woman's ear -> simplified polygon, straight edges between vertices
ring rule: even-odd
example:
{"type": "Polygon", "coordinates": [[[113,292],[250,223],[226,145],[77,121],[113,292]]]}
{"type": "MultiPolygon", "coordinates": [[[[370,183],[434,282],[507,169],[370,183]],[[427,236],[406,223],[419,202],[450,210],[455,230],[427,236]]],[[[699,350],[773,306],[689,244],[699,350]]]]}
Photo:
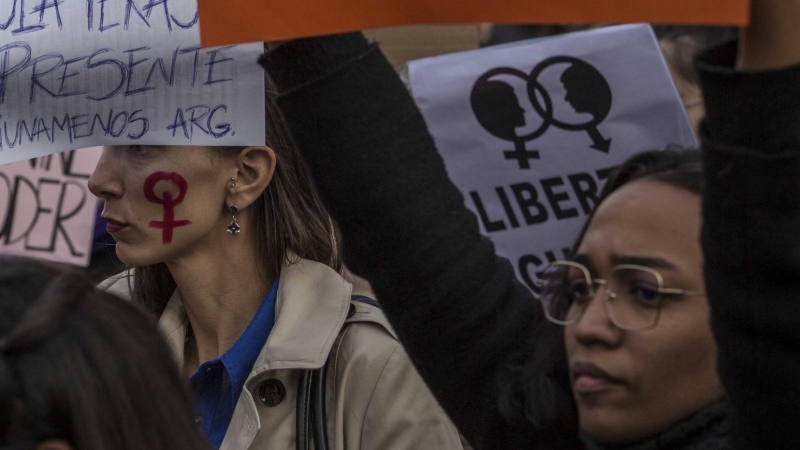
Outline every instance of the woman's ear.
{"type": "Polygon", "coordinates": [[[236,205],[240,210],[246,208],[257,200],[267,188],[271,182],[274,174],[277,161],[275,153],[270,147],[262,146],[252,146],[244,149],[239,153],[236,160],[237,172],[235,180],[229,185],[227,200],[229,205],[236,205]]]}
{"type": "Polygon", "coordinates": [[[63,440],[58,440],[52,439],[54,440],[49,440],[38,444],[35,448],[37,450],[73,450],[73,448],[63,440]]]}

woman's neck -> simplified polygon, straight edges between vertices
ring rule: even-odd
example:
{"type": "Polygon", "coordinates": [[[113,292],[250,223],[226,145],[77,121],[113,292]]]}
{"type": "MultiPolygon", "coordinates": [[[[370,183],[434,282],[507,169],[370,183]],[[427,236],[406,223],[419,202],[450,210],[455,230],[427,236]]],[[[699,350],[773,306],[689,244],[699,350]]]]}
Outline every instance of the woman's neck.
{"type": "Polygon", "coordinates": [[[192,356],[186,360],[194,366],[185,368],[192,371],[201,363],[218,358],[232,347],[250,323],[269,290],[273,280],[263,279],[258,270],[255,241],[250,234],[243,233],[234,237],[226,235],[217,242],[205,242],[189,255],[167,264],[181,294],[183,302],[194,336],[192,343],[196,348],[187,349],[192,356]]]}

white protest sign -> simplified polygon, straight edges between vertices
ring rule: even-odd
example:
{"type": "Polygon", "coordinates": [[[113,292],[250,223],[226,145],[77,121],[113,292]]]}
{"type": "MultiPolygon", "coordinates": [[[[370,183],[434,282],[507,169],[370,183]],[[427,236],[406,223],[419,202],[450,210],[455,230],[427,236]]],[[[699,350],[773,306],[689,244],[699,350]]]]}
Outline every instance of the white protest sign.
{"type": "Polygon", "coordinates": [[[102,148],[93,147],[0,166],[0,254],[9,254],[71,264],[84,267],[89,266],[98,203],[87,187],[88,178],[97,164],[102,148]]]}
{"type": "Polygon", "coordinates": [[[264,108],[264,73],[256,61],[264,46],[260,43],[209,49],[200,48],[197,0],[1,0],[0,5],[0,164],[36,157],[56,152],[98,145],[262,145],[265,141],[264,108]]]}
{"type": "Polygon", "coordinates": [[[484,233],[493,240],[499,254],[511,260],[521,281],[537,293],[536,276],[553,260],[564,259],[597,200],[598,193],[611,169],[633,154],[674,144],[696,147],[694,135],[655,38],[648,25],[627,25],[414,61],[408,66],[413,94],[447,166],[450,177],[464,194],[467,206],[475,212],[484,233]]]}

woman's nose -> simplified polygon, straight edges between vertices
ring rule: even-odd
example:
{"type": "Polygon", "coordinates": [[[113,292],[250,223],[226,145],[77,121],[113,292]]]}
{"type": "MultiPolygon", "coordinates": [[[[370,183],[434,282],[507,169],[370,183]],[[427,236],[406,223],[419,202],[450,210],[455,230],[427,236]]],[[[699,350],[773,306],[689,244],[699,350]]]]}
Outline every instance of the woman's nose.
{"type": "Polygon", "coordinates": [[[601,344],[607,346],[613,346],[619,343],[621,335],[621,330],[615,326],[608,313],[606,293],[607,288],[603,286],[599,288],[592,299],[587,305],[581,320],[572,326],[577,340],[583,345],[601,344]]]}
{"type": "Polygon", "coordinates": [[[94,171],[88,181],[88,186],[93,195],[103,199],[116,198],[122,196],[122,186],[121,175],[117,171],[108,149],[104,149],[94,171]]]}

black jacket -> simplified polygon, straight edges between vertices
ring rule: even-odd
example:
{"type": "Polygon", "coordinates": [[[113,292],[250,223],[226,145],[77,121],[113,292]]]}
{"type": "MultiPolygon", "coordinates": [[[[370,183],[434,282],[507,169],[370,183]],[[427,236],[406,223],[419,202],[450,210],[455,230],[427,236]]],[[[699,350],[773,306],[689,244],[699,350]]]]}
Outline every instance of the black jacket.
{"type": "MultiPolygon", "coordinates": [[[[277,101],[325,201],[343,233],[345,259],[352,270],[368,278],[412,360],[454,422],[476,449],[537,449],[537,433],[531,422],[506,420],[498,410],[497,372],[545,319],[529,291],[517,281],[509,261],[496,256],[492,243],[480,234],[475,216],[467,209],[457,188],[451,183],[424,122],[410,95],[380,51],[358,34],[293,41],[269,53],[262,61],[280,92],[277,101]]],[[[793,383],[800,371],[800,328],[790,302],[800,278],[800,252],[789,241],[791,229],[797,229],[800,243],[800,214],[800,179],[790,188],[791,169],[800,174],[796,119],[800,98],[800,70],[743,78],[726,69],[706,64],[703,69],[710,118],[705,127],[709,177],[704,226],[717,232],[703,234],[715,333],[719,336],[722,377],[737,412],[737,448],[800,448],[800,432],[793,433],[800,406],[799,383],[793,383]],[[750,93],[762,110],[747,111],[747,124],[764,124],[769,113],[795,114],[775,125],[775,132],[789,140],[784,147],[740,142],[745,126],[730,132],[731,108],[750,109],[756,104],[732,94],[733,90],[750,93]],[[775,86],[760,91],[764,78],[775,77],[775,86]],[[772,149],[788,150],[780,157],[767,153],[772,149]],[[779,179],[771,184],[774,165],[779,179]]]]}
{"type": "Polygon", "coordinates": [[[719,348],[719,372],[733,407],[732,442],[736,449],[800,449],[800,429],[797,425],[800,418],[800,67],[764,73],[743,74],[732,71],[737,47],[732,44],[709,51],[698,61],[708,116],[702,128],[706,187],[704,194],[702,243],[705,256],[705,274],[708,296],[712,310],[712,326],[719,348]]]}

